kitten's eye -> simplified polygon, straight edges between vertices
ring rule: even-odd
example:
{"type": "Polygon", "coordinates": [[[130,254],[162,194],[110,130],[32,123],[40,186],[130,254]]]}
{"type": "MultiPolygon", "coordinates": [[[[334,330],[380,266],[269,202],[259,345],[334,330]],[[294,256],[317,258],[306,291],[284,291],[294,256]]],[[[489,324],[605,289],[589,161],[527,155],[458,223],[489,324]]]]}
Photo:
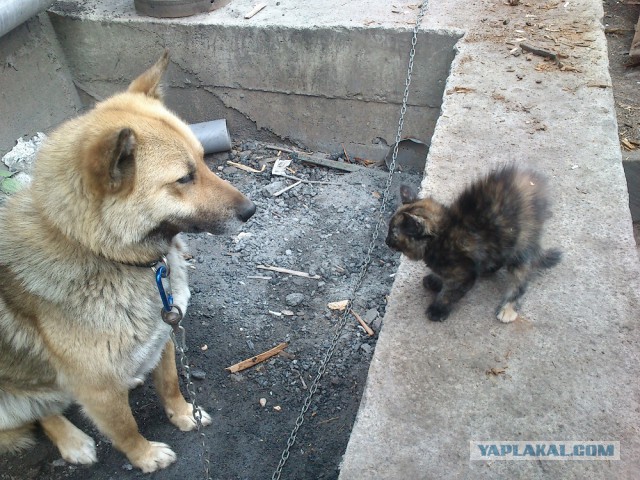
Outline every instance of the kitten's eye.
{"type": "Polygon", "coordinates": [[[182,184],[192,183],[193,182],[195,177],[195,173],[194,172],[190,172],[190,173],[182,177],[177,180],[177,183],[182,184]]]}

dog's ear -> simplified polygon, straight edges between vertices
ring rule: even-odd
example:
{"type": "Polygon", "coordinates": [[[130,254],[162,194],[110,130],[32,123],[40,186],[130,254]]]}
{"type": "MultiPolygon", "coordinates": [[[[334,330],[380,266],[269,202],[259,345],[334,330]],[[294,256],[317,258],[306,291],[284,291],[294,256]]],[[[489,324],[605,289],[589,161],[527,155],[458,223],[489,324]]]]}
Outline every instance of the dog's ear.
{"type": "Polygon", "coordinates": [[[150,68],[134,80],[133,81],[128,88],[128,92],[139,93],[143,93],[149,97],[161,100],[163,95],[163,92],[160,83],[163,75],[167,68],[169,60],[169,53],[166,49],[160,59],[150,68]]]}
{"type": "Polygon", "coordinates": [[[407,185],[400,185],[400,193],[402,204],[407,204],[415,202],[417,199],[417,194],[412,188],[407,185]]]}
{"type": "Polygon", "coordinates": [[[94,144],[89,151],[89,163],[88,167],[89,181],[94,190],[101,194],[129,193],[133,187],[135,175],[136,136],[131,128],[123,128],[114,132],[109,132],[94,144]]]}

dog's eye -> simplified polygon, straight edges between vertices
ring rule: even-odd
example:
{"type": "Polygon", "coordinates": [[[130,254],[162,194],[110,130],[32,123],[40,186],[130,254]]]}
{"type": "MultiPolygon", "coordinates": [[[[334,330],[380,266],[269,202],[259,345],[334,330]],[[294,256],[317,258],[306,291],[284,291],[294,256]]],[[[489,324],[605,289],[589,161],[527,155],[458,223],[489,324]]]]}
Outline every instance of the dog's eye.
{"type": "Polygon", "coordinates": [[[190,183],[194,181],[195,175],[195,173],[194,172],[190,172],[190,173],[182,177],[177,180],[177,183],[184,184],[190,183]]]}

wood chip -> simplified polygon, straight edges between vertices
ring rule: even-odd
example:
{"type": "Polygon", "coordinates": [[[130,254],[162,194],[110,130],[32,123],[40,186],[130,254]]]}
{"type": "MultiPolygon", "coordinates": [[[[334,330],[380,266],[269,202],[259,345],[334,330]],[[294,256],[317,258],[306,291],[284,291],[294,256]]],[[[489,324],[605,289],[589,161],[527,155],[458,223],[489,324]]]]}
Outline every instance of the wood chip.
{"type": "Polygon", "coordinates": [[[322,278],[318,275],[311,275],[306,272],[297,271],[284,268],[266,265],[256,265],[258,269],[266,270],[298,276],[306,278],[318,280],[322,278]]]}
{"type": "Polygon", "coordinates": [[[506,368],[508,367],[503,368],[497,367],[493,367],[485,372],[487,373],[485,374],[495,376],[504,375],[506,372],[506,368]]]}
{"type": "Polygon", "coordinates": [[[631,141],[626,138],[622,138],[621,141],[620,141],[624,148],[631,151],[637,149],[637,146],[631,141]]]}
{"type": "Polygon", "coordinates": [[[330,310],[334,310],[343,311],[345,310],[349,302],[349,300],[343,300],[341,301],[331,302],[327,305],[330,310]]]}
{"type": "Polygon", "coordinates": [[[287,347],[289,343],[283,342],[277,346],[267,351],[226,368],[230,373],[235,373],[247,369],[272,357],[276,355],[287,347]]]}
{"type": "Polygon", "coordinates": [[[252,173],[261,173],[265,170],[266,166],[264,165],[263,165],[261,170],[258,170],[251,167],[249,167],[245,165],[231,161],[227,161],[227,165],[228,164],[241,170],[252,173]]]}
{"type": "Polygon", "coordinates": [[[452,89],[451,89],[446,92],[447,94],[460,93],[470,93],[475,91],[475,89],[469,87],[457,86],[452,89]]]}
{"type": "Polygon", "coordinates": [[[251,11],[244,15],[244,19],[249,19],[256,15],[258,13],[267,6],[265,3],[260,3],[262,4],[257,4],[251,11]]]}

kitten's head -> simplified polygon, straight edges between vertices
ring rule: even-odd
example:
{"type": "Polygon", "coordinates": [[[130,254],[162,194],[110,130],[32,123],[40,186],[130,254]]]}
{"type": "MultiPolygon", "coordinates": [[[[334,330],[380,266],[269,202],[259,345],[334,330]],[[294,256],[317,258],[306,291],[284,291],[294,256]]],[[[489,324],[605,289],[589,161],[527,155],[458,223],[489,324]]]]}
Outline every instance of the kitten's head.
{"type": "Polygon", "coordinates": [[[386,244],[391,248],[402,253],[412,260],[422,260],[429,242],[437,235],[440,222],[445,211],[445,207],[431,198],[418,199],[417,194],[408,186],[402,185],[400,189],[402,206],[395,212],[390,221],[386,244]]]}

